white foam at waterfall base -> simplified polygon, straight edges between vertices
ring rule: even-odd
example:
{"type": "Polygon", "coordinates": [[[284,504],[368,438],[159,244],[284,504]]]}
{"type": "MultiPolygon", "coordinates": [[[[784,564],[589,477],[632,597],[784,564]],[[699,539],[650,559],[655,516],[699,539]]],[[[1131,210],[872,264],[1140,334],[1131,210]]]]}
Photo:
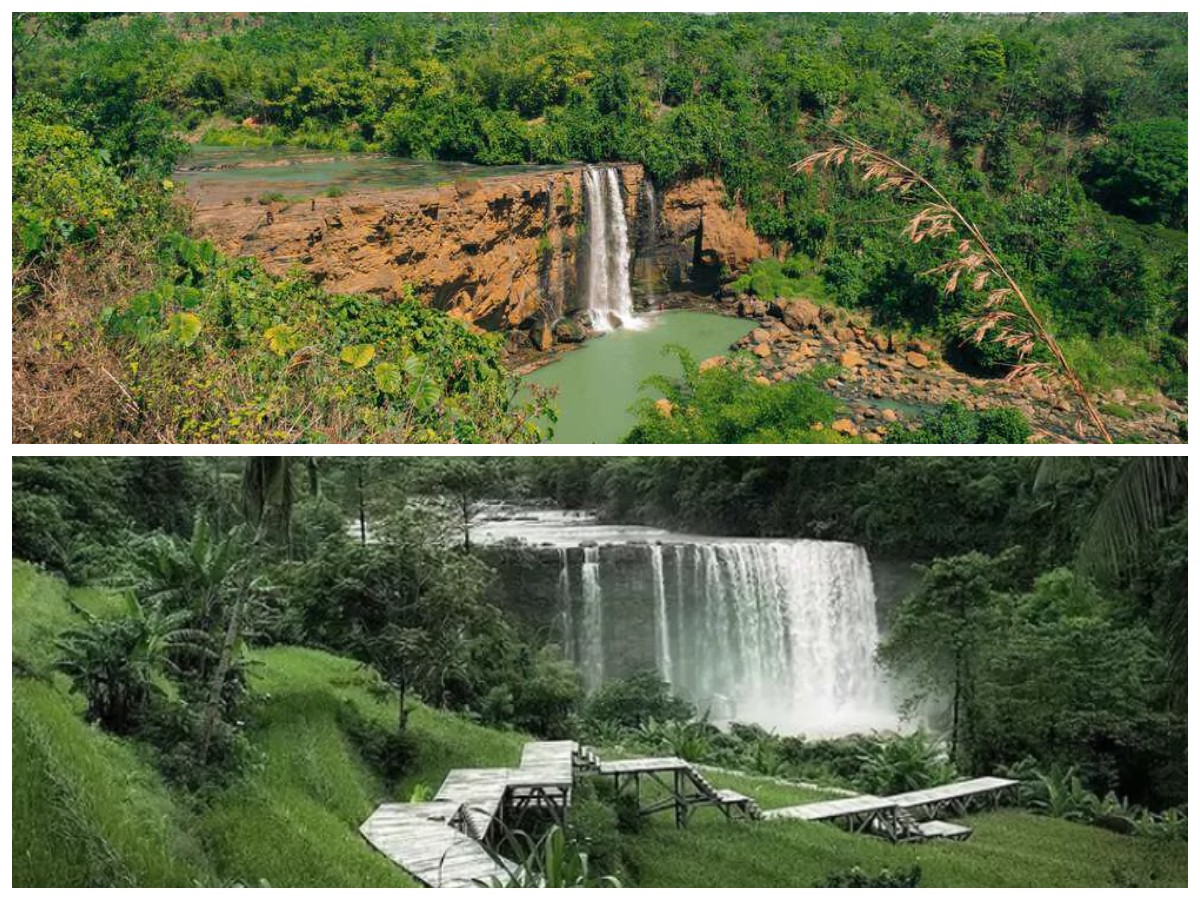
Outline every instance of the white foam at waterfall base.
{"type": "Polygon", "coordinates": [[[586,202],[587,226],[587,267],[584,297],[584,305],[596,330],[607,331],[617,324],[627,328],[640,328],[641,322],[634,314],[630,274],[630,253],[624,204],[617,170],[611,167],[602,169],[587,167],[582,176],[586,202]]]}

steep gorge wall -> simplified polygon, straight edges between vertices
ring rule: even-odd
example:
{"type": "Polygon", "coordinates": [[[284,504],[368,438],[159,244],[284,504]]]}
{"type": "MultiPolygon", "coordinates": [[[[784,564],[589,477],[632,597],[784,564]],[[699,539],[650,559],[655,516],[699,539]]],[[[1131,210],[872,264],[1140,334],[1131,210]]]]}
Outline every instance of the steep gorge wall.
{"type": "MultiPolygon", "coordinates": [[[[206,197],[194,196],[197,226],[227,253],[257,257],[270,272],[283,273],[296,265],[305,269],[333,293],[371,293],[386,299],[397,298],[407,283],[426,302],[487,330],[542,329],[576,307],[587,266],[582,167],[559,171],[467,180],[425,188],[360,191],[344,195],[262,205],[244,201],[206,202],[206,197]]],[[[649,186],[639,165],[617,165],[634,249],[634,296],[645,304],[657,289],[711,290],[720,272],[737,273],[770,250],[749,228],[744,211],[729,204],[721,182],[707,177],[679,183],[648,204],[649,186]]]]}

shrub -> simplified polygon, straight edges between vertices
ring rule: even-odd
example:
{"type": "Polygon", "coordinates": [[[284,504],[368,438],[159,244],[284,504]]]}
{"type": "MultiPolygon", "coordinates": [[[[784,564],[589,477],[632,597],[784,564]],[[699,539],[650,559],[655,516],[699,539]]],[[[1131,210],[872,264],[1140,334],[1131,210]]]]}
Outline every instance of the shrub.
{"type": "Polygon", "coordinates": [[[746,292],[767,300],[802,297],[817,300],[824,300],[827,296],[824,282],[817,272],[815,264],[806,256],[797,254],[784,261],[772,258],[754,261],[747,272],[732,282],[728,287],[735,292],[746,292]]]}
{"type": "Polygon", "coordinates": [[[915,865],[910,869],[893,872],[884,868],[874,875],[869,874],[857,866],[830,874],[815,887],[829,888],[919,888],[923,876],[919,865],[915,865]]]}
{"type": "Polygon", "coordinates": [[[103,312],[100,318],[112,343],[130,360],[127,386],[139,409],[138,428],[180,440],[253,442],[310,440],[475,441],[532,441],[541,437],[535,421],[541,402],[517,403],[515,382],[502,366],[498,336],[475,334],[464,324],[417,301],[409,291],[402,301],[387,303],[370,296],[328,296],[309,278],[279,279],[267,275],[255,261],[225,259],[208,243],[173,234],[162,242],[166,275],[155,287],[103,312]]]}
{"type": "Polygon", "coordinates": [[[1033,432],[1023,413],[1013,407],[1000,407],[977,412],[970,410],[958,401],[948,401],[926,418],[918,430],[910,431],[902,426],[889,427],[886,439],[887,443],[994,444],[1014,444],[1027,443],[1033,432]]]}
{"type": "Polygon", "coordinates": [[[365,718],[352,707],[344,707],[339,712],[339,723],[351,740],[366,764],[389,783],[394,783],[413,771],[418,755],[417,741],[410,732],[393,730],[374,720],[365,718]]]}
{"type": "Polygon", "coordinates": [[[883,796],[927,788],[953,780],[955,773],[942,748],[926,734],[918,731],[909,735],[885,737],[877,740],[871,748],[859,757],[861,767],[856,781],[865,791],[883,796]]]}
{"type": "Polygon", "coordinates": [[[839,443],[851,440],[828,428],[838,409],[837,401],[817,385],[825,373],[818,369],[792,380],[772,385],[753,381],[753,365],[736,358],[701,372],[692,357],[680,347],[667,348],[681,359],[683,377],[654,376],[643,382],[642,389],[654,388],[670,407],[665,413],[658,399],[644,397],[636,403],[637,424],[625,438],[625,443],[839,443]]]}
{"type": "Polygon", "coordinates": [[[1187,121],[1176,118],[1159,118],[1120,124],[1112,129],[1108,142],[1093,151],[1091,165],[1083,177],[1098,201],[1112,211],[1145,222],[1162,221],[1177,227],[1186,225],[1187,171],[1187,121]]]}
{"type": "Polygon", "coordinates": [[[616,679],[605,682],[590,699],[586,708],[586,715],[591,719],[615,724],[623,728],[636,729],[653,720],[665,722],[686,722],[695,717],[695,709],[691,704],[673,695],[668,684],[654,672],[643,672],[624,679],[616,679]]]}

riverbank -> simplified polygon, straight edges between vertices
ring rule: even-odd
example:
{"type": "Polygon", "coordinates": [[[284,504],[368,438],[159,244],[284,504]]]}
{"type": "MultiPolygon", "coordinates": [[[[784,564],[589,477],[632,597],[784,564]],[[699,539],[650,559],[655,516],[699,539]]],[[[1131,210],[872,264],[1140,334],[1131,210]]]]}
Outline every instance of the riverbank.
{"type": "MultiPolygon", "coordinates": [[[[725,314],[740,318],[756,326],[734,346],[754,359],[759,378],[771,384],[792,380],[820,366],[834,370],[823,385],[845,405],[846,415],[834,425],[838,430],[874,441],[882,440],[886,430],[901,422],[915,426],[923,415],[952,400],[978,411],[1014,406],[1031,422],[1035,441],[1079,441],[1081,421],[1086,438],[1094,441],[1077,398],[1059,379],[1044,380],[1031,376],[1011,380],[978,377],[954,367],[944,357],[941,348],[923,339],[902,339],[872,327],[862,315],[798,298],[767,303],[746,295],[729,295],[720,302],[725,314]]],[[[1092,397],[1117,441],[1134,442],[1180,443],[1186,439],[1187,406],[1160,393],[1116,391],[1097,393],[1092,397]]]]}

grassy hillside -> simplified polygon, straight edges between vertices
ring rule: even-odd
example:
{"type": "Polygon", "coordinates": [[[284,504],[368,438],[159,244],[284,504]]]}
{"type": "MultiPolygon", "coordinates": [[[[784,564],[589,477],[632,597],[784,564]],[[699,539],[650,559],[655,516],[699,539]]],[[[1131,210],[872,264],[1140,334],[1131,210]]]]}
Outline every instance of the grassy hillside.
{"type": "MultiPolygon", "coordinates": [[[[449,714],[418,707],[409,721],[419,747],[415,769],[397,785],[385,785],[360,758],[346,728],[356,718],[392,723],[395,704],[371,691],[372,678],[354,662],[313,650],[285,646],[255,653],[252,759],[241,778],[199,801],[165,785],[138,745],[110,737],[83,722],[80,702],[52,670],[54,636],[76,618],[67,599],[98,613],[111,607],[111,597],[100,590],[73,589],[21,562],[13,567],[14,738],[13,753],[13,882],[19,886],[270,884],[274,886],[411,886],[412,882],[358,837],[356,827],[382,799],[405,798],[420,782],[435,787],[451,767],[511,765],[525,737],[486,729],[449,714]]],[[[1016,812],[984,814],[972,821],[978,831],[968,844],[892,845],[813,824],[731,825],[709,810],[680,832],[666,819],[656,820],[641,835],[628,839],[640,886],[811,886],[833,871],[857,865],[869,870],[921,864],[927,885],[1112,885],[1116,874],[1131,882],[1186,885],[1186,844],[1162,846],[1092,828],[1016,812]]],[[[768,807],[809,801],[820,793],[752,777],[711,773],[714,782],[750,793],[768,807]]]]}

